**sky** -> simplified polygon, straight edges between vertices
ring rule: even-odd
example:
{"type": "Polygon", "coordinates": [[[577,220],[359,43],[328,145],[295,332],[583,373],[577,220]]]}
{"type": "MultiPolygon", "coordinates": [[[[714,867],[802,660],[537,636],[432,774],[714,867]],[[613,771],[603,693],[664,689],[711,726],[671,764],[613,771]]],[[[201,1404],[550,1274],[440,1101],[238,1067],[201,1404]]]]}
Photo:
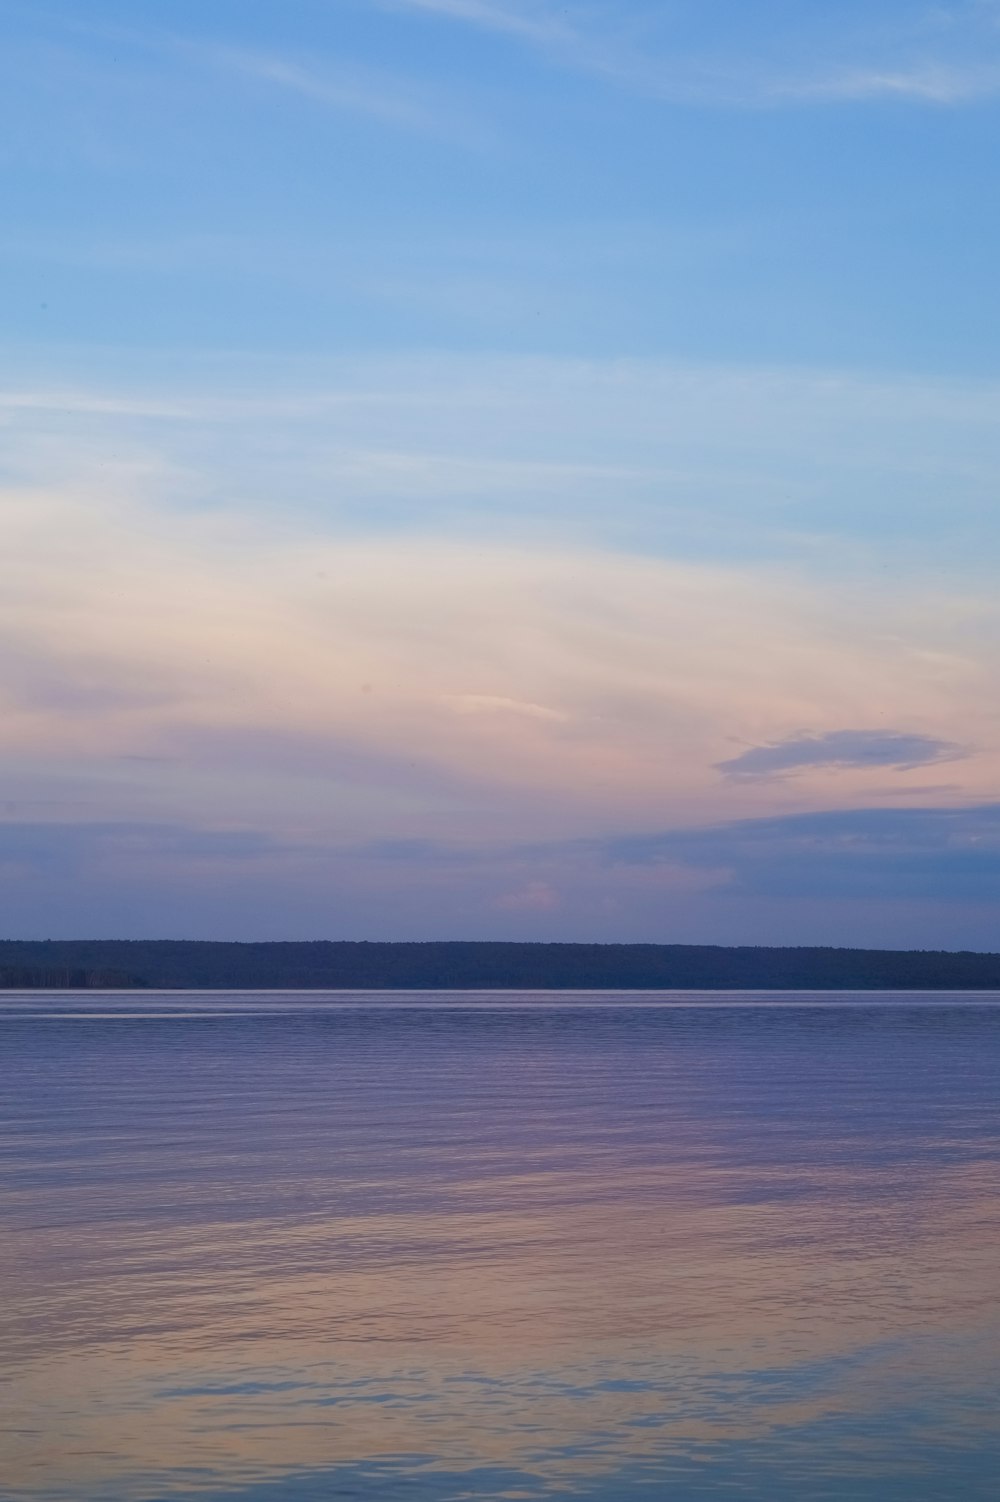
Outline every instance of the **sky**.
{"type": "Polygon", "coordinates": [[[1000,2],[896,0],[372,0],[0,0],[0,704],[0,929],[5,937],[114,937],[577,940],[1000,949],[1000,301],[997,291],[1000,2]]]}

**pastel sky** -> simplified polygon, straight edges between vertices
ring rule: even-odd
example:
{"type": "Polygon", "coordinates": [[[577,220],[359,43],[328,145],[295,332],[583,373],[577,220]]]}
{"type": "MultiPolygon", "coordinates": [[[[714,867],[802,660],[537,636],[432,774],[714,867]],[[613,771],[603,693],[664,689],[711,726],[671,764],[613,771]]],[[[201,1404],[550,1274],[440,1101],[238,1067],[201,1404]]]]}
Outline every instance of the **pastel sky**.
{"type": "Polygon", "coordinates": [[[1000,299],[997,295],[1000,2],[992,0],[255,0],[14,0],[0,5],[0,340],[0,667],[0,908],[7,937],[486,938],[1000,948],[1000,299]]]}

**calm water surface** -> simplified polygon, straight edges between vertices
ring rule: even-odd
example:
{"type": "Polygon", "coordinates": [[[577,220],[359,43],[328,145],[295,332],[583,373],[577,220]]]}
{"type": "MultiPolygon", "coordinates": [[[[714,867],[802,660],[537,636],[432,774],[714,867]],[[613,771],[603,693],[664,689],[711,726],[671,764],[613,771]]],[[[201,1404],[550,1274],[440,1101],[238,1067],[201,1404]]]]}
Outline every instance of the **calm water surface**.
{"type": "Polygon", "coordinates": [[[1000,997],[731,997],[553,998],[179,995],[6,997],[0,1005],[0,1182],[4,1212],[0,1494],[6,1502],[149,1502],[177,1498],[270,1502],[519,1499],[909,1502],[997,1499],[1000,1481],[1000,997]]]}

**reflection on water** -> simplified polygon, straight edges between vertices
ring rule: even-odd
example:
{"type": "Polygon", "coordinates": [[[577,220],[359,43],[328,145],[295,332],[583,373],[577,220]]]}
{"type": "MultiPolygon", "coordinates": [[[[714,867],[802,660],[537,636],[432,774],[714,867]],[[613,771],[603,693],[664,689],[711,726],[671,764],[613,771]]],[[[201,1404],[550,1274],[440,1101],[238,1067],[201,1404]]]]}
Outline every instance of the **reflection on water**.
{"type": "Polygon", "coordinates": [[[0,1006],[0,1178],[5,1202],[2,1465],[4,1502],[149,1502],[178,1497],[259,1502],[410,1498],[418,1502],[571,1498],[594,1502],[732,1497],[753,1501],[934,1502],[996,1498],[1000,1461],[1000,1178],[1000,1006],[938,997],[773,1006],[756,997],[704,1007],[695,996],[659,1006],[587,996],[542,1006],[528,998],[415,998],[390,1006],[368,997],[120,996],[7,998],[0,1006]]]}

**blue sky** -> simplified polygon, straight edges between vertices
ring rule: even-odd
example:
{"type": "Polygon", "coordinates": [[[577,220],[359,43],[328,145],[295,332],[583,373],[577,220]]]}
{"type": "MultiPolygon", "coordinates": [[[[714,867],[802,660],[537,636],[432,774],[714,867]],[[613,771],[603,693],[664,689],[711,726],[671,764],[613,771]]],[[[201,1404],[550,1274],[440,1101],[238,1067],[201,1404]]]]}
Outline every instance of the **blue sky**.
{"type": "Polygon", "coordinates": [[[36,343],[70,339],[125,346],[291,352],[421,347],[558,354],[863,364],[867,368],[988,372],[996,330],[981,299],[990,282],[996,218],[991,121],[1000,80],[995,5],[705,3],[584,5],[374,3],[370,0],[280,4],[98,3],[7,8],[5,164],[16,206],[4,238],[9,334],[36,343]]]}
{"type": "Polygon", "coordinates": [[[1000,107],[1000,5],[702,0],[547,4],[540,0],[161,0],[0,6],[0,144],[5,212],[0,230],[0,533],[10,586],[1,608],[0,875],[10,935],[585,938],[995,946],[997,875],[1000,457],[995,165],[1000,107]]]}

